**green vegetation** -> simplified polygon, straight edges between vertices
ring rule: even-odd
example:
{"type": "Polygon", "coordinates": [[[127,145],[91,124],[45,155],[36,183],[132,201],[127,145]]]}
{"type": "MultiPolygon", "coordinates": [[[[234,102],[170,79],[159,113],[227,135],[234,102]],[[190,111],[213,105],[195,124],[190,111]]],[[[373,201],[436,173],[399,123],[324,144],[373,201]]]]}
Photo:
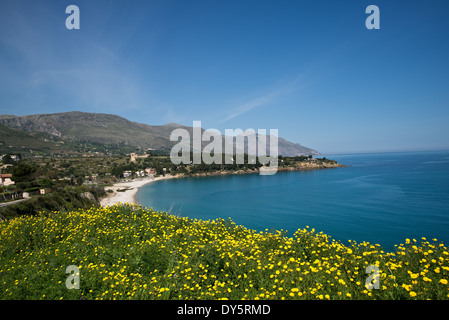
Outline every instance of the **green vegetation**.
{"type": "MultiPolygon", "coordinates": [[[[14,218],[25,215],[36,215],[40,212],[49,212],[56,211],[65,212],[77,209],[85,209],[94,206],[99,206],[99,199],[105,195],[104,188],[93,186],[83,186],[81,187],[67,187],[63,189],[57,190],[49,194],[41,195],[37,195],[21,202],[2,207],[0,207],[0,218],[1,220],[14,218]]],[[[29,191],[34,191],[34,189],[30,189],[29,191]]]]}
{"type": "Polygon", "coordinates": [[[38,153],[56,153],[62,150],[63,146],[59,143],[60,139],[47,133],[39,132],[26,132],[12,129],[0,124],[0,154],[15,153],[19,152],[22,153],[33,153],[33,150],[38,153]]]}
{"type": "Polygon", "coordinates": [[[55,157],[62,156],[103,155],[124,155],[136,151],[136,147],[119,141],[114,143],[105,144],[98,141],[93,141],[89,139],[80,138],[72,139],[64,139],[46,132],[34,131],[29,132],[10,128],[0,124],[0,154],[15,153],[20,153],[27,157],[34,156],[51,156],[55,157]]]}
{"type": "Polygon", "coordinates": [[[346,245],[312,229],[297,230],[292,237],[287,237],[281,232],[257,232],[222,219],[211,221],[193,220],[130,205],[124,205],[26,217],[0,222],[0,299],[245,299],[321,299],[325,300],[362,299],[448,299],[449,259],[448,248],[436,241],[406,239],[405,244],[398,245],[396,252],[384,252],[380,246],[367,243],[350,243],[346,245]],[[68,266],[79,267],[79,289],[68,289],[65,284],[69,276],[65,271],[68,266]],[[366,274],[368,267],[378,270],[378,274],[366,274]],[[375,287],[366,288],[367,282],[375,287]]]}
{"type": "MultiPolygon", "coordinates": [[[[172,163],[169,155],[162,153],[151,153],[145,158],[139,158],[134,162],[130,162],[130,155],[120,156],[106,156],[102,155],[80,156],[50,156],[28,157],[18,161],[12,161],[13,165],[4,169],[2,173],[13,173],[13,179],[16,183],[16,187],[11,187],[16,191],[21,191],[25,189],[44,185],[48,187],[63,187],[67,185],[80,185],[84,183],[110,184],[122,178],[125,171],[131,171],[132,175],[147,168],[154,168],[157,175],[169,174],[174,175],[181,174],[190,176],[201,173],[215,173],[221,171],[229,172],[242,171],[256,171],[262,166],[258,160],[254,164],[248,162],[248,155],[244,155],[244,164],[214,164],[209,165],[204,163],[198,164],[184,164],[176,165],[172,163]]],[[[310,156],[290,157],[279,156],[278,168],[299,167],[309,165],[318,166],[326,164],[337,164],[336,161],[327,159],[314,159],[310,156]]],[[[9,159],[9,153],[4,158],[9,159]]],[[[224,163],[225,155],[222,155],[224,163]]]]}

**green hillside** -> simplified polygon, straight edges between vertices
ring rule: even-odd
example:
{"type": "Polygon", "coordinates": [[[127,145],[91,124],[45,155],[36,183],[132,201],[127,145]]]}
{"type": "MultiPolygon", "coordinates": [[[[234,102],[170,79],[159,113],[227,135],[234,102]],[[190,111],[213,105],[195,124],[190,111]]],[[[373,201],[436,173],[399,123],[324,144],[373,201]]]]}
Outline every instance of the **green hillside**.
{"type": "Polygon", "coordinates": [[[26,132],[9,128],[0,124],[0,154],[13,153],[33,153],[37,154],[42,153],[59,153],[67,149],[63,144],[61,139],[43,132],[26,132]]]}

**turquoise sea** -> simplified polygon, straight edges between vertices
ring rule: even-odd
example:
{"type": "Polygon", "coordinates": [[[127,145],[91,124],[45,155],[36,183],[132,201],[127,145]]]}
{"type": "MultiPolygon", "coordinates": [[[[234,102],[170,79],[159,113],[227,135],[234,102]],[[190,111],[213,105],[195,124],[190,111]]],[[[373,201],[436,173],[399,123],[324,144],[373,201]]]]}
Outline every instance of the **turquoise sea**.
{"type": "Polygon", "coordinates": [[[345,243],[350,239],[359,242],[366,241],[379,244],[388,251],[394,250],[394,244],[404,243],[406,238],[414,238],[418,240],[422,237],[435,238],[449,246],[449,151],[434,152],[394,153],[340,155],[327,155],[327,158],[334,159],[349,167],[299,172],[280,172],[271,176],[263,176],[256,174],[185,178],[158,181],[147,185],[140,189],[136,197],[137,202],[153,209],[167,211],[177,215],[206,220],[218,218],[230,218],[237,224],[260,231],[274,229],[287,231],[290,236],[299,228],[311,227],[345,243]]]}

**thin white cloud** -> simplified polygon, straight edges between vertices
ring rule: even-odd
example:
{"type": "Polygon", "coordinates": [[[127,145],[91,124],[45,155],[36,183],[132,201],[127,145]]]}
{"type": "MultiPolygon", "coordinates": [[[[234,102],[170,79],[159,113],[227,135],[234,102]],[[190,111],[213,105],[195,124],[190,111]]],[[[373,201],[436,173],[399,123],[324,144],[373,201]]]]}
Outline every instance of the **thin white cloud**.
{"type": "Polygon", "coordinates": [[[259,97],[258,97],[247,102],[230,111],[230,112],[225,118],[218,122],[221,123],[228,121],[245,113],[253,109],[266,104],[272,101],[276,95],[274,94],[270,94],[259,97]]]}
{"type": "Polygon", "coordinates": [[[264,95],[255,98],[243,103],[236,107],[231,109],[225,117],[218,122],[221,123],[226,122],[254,109],[274,102],[279,98],[293,91],[298,89],[298,85],[299,77],[280,88],[277,88],[264,95]]]}

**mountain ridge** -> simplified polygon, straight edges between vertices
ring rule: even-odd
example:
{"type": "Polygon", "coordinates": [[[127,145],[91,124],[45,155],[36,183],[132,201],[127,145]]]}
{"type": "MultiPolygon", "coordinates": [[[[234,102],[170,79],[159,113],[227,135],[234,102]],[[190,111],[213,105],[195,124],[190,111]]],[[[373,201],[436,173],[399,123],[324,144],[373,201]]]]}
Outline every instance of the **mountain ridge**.
{"type": "MultiPolygon", "coordinates": [[[[162,125],[150,125],[131,121],[123,117],[117,115],[104,113],[92,113],[76,111],[51,113],[18,116],[10,115],[0,115],[0,124],[13,130],[24,132],[29,134],[39,132],[51,135],[61,142],[103,144],[105,145],[118,146],[122,145],[139,150],[146,150],[150,149],[154,150],[169,151],[176,142],[170,141],[170,134],[176,128],[182,128],[188,131],[192,138],[193,128],[175,123],[169,123],[162,125]]],[[[319,152],[311,148],[305,147],[298,143],[291,142],[279,137],[278,142],[278,153],[284,156],[319,155],[319,152]]],[[[255,151],[247,148],[246,151],[251,154],[255,151]]],[[[209,142],[203,142],[204,147],[209,142]]]]}

